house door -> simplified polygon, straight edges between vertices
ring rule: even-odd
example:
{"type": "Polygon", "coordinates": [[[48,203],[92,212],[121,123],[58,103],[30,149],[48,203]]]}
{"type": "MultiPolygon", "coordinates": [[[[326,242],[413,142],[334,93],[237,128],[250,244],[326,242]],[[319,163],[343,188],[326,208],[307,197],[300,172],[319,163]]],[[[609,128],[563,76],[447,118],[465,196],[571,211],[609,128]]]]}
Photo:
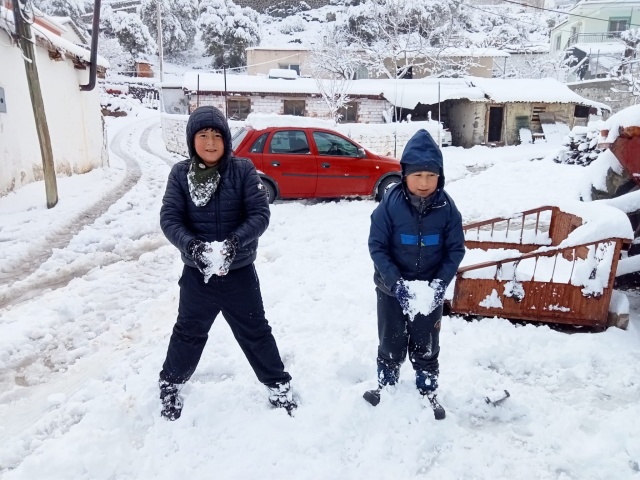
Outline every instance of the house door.
{"type": "Polygon", "coordinates": [[[489,120],[488,137],[487,139],[488,143],[497,142],[502,142],[502,131],[504,111],[504,107],[490,107],[489,114],[489,120]]]}

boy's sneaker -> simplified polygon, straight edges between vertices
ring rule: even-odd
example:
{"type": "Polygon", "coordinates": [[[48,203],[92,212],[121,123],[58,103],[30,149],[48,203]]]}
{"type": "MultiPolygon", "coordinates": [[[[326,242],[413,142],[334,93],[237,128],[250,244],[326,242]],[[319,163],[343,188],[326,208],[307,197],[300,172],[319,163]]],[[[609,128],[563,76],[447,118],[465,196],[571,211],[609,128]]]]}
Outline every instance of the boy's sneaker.
{"type": "Polygon", "coordinates": [[[160,397],[162,404],[161,416],[171,421],[178,419],[181,415],[181,411],[183,407],[182,401],[179,395],[181,384],[175,384],[159,379],[160,397]]]}
{"type": "Polygon", "coordinates": [[[437,399],[437,395],[435,391],[424,392],[420,392],[428,401],[430,406],[434,412],[434,416],[436,420],[441,420],[445,418],[446,414],[445,410],[440,404],[437,399]]]}
{"type": "Polygon", "coordinates": [[[269,401],[275,408],[285,408],[290,416],[292,416],[292,412],[298,407],[293,397],[290,382],[285,382],[283,383],[278,383],[271,387],[267,386],[269,393],[269,401]]]}

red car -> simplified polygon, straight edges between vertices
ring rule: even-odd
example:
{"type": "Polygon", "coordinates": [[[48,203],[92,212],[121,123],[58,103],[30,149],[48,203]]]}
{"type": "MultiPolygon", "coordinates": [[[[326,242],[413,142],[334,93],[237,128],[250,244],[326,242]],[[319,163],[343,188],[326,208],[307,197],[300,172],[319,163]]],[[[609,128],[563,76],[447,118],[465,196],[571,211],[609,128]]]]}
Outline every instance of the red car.
{"type": "Polygon", "coordinates": [[[379,200],[390,185],[400,181],[400,164],[398,159],[377,155],[368,151],[356,143],[334,131],[321,128],[305,127],[271,127],[258,130],[245,126],[235,134],[232,141],[235,156],[250,159],[256,167],[267,189],[270,203],[277,198],[331,198],[351,196],[372,197],[379,200]]]}

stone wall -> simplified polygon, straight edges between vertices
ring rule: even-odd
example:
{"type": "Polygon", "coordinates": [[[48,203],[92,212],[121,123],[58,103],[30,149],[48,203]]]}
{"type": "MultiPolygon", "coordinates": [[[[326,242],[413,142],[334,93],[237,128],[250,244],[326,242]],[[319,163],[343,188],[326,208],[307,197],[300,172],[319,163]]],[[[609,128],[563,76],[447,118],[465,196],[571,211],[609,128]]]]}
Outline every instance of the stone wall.
{"type": "Polygon", "coordinates": [[[576,93],[587,99],[604,103],[612,108],[612,114],[630,106],[635,104],[636,97],[629,92],[629,86],[614,79],[587,81],[568,84],[569,88],[576,93]]]}

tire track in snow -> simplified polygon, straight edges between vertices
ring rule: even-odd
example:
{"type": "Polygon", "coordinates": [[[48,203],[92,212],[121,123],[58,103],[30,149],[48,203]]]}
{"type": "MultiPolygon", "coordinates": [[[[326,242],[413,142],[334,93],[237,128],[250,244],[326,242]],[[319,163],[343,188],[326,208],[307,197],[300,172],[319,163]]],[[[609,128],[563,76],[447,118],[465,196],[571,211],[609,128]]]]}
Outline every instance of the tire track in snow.
{"type": "MultiPolygon", "coordinates": [[[[52,254],[54,249],[61,249],[66,247],[74,236],[86,226],[90,224],[107,211],[110,206],[127,192],[137,183],[141,176],[141,170],[136,160],[131,156],[123,153],[121,146],[125,136],[131,133],[127,130],[120,130],[111,141],[111,147],[125,163],[126,173],[124,179],[98,202],[79,214],[67,224],[61,226],[46,237],[44,243],[29,252],[21,262],[18,268],[8,272],[0,272],[0,280],[4,281],[10,285],[16,282],[23,280],[35,272],[52,254]]],[[[151,130],[152,126],[147,129],[151,130]]]]}
{"type": "MultiPolygon", "coordinates": [[[[143,174],[138,160],[131,154],[127,144],[137,132],[135,123],[132,127],[120,130],[110,143],[110,150],[124,161],[127,173],[122,181],[98,202],[80,214],[67,224],[60,227],[46,238],[46,243],[41,245],[36,251],[30,251],[27,259],[20,263],[20,270],[7,273],[0,273],[0,280],[6,281],[9,286],[8,290],[0,294],[0,309],[26,301],[41,295],[45,291],[64,287],[75,278],[80,278],[96,267],[103,267],[123,260],[122,256],[114,254],[108,255],[96,262],[81,265],[28,282],[22,282],[34,273],[52,256],[54,249],[64,249],[79,232],[105,214],[110,207],[133,189],[143,174]]],[[[128,253],[126,260],[136,260],[143,254],[167,244],[163,237],[151,238],[151,245],[128,253]]],[[[155,120],[154,123],[146,127],[138,139],[139,147],[154,157],[159,157],[149,146],[149,138],[152,130],[160,126],[155,120]]],[[[170,166],[176,161],[164,156],[162,160],[170,166]]],[[[147,118],[139,123],[149,122],[147,118]]]]}

